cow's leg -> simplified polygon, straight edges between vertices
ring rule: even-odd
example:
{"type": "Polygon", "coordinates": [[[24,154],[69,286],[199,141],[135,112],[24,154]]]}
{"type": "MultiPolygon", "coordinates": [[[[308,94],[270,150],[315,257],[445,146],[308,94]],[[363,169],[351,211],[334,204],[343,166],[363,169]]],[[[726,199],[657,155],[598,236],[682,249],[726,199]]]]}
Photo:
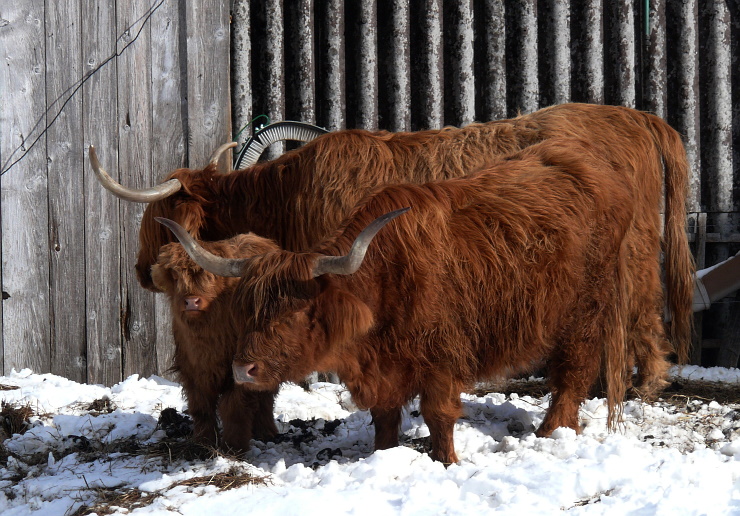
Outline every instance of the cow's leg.
{"type": "Polygon", "coordinates": [[[274,391],[270,392],[248,392],[247,395],[254,395],[257,399],[258,405],[257,410],[254,416],[252,429],[254,438],[264,441],[270,440],[277,436],[279,432],[276,426],[274,416],[274,400],[277,393],[274,391]]]}
{"type": "Polygon", "coordinates": [[[375,408],[371,409],[371,413],[375,431],[375,450],[390,449],[399,445],[399,435],[402,416],[401,407],[384,410],[375,408]]]}
{"type": "Polygon", "coordinates": [[[451,384],[443,384],[437,385],[434,381],[430,381],[424,388],[420,401],[422,415],[430,431],[432,450],[430,455],[433,460],[437,460],[447,465],[454,463],[458,461],[454,448],[453,432],[455,423],[462,416],[462,404],[460,400],[461,387],[451,384]]]}
{"type": "Polygon", "coordinates": [[[218,397],[218,392],[213,389],[209,386],[200,384],[192,379],[181,376],[181,382],[188,406],[188,413],[193,420],[193,438],[196,442],[205,446],[216,448],[218,441],[218,426],[217,422],[216,409],[218,397]]]}
{"type": "Polygon", "coordinates": [[[219,411],[223,428],[223,448],[227,451],[234,453],[242,453],[249,450],[254,418],[259,408],[259,401],[256,393],[248,392],[241,387],[233,385],[223,393],[219,402],[219,411]]]}
{"type": "Polygon", "coordinates": [[[560,342],[548,364],[551,399],[550,406],[542,423],[536,433],[537,437],[547,437],[558,427],[569,427],[580,433],[578,418],[578,412],[581,404],[597,381],[601,370],[602,346],[602,329],[597,326],[604,320],[584,311],[585,317],[578,323],[572,324],[569,337],[560,342]]]}
{"type": "Polygon", "coordinates": [[[666,357],[669,353],[670,346],[664,334],[663,323],[657,311],[638,315],[635,322],[630,329],[629,340],[630,354],[634,356],[637,368],[637,378],[635,389],[643,397],[652,398],[665,388],[668,383],[666,379],[668,369],[670,365],[666,357]]]}

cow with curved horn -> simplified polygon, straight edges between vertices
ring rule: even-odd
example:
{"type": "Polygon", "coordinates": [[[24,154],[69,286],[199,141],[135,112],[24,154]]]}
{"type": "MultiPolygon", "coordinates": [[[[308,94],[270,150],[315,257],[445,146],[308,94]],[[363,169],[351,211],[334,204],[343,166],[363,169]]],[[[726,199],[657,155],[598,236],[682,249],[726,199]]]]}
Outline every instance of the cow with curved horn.
{"type": "MultiPolygon", "coordinates": [[[[251,438],[269,439],[277,435],[273,412],[275,392],[251,392],[235,384],[231,371],[231,364],[236,351],[241,324],[233,319],[233,294],[236,280],[218,276],[194,266],[188,256],[178,244],[172,243],[162,247],[157,263],[152,267],[152,277],[156,286],[166,294],[171,304],[173,334],[176,345],[173,369],[178,375],[188,402],[188,411],[194,423],[194,440],[211,448],[218,446],[231,453],[242,453],[249,449],[251,438]],[[218,429],[217,412],[221,417],[222,433],[218,429]]],[[[254,244],[238,236],[225,242],[203,242],[209,251],[233,258],[249,253],[269,251],[271,246],[254,244]]]]}
{"type": "MultiPolygon", "coordinates": [[[[268,439],[278,434],[273,417],[274,393],[249,393],[234,385],[229,368],[237,344],[233,324],[229,324],[227,311],[222,308],[226,298],[224,282],[203,271],[194,271],[182,266],[183,256],[178,256],[177,251],[164,246],[158,251],[158,261],[146,270],[146,286],[165,293],[170,300],[175,348],[173,370],[178,375],[194,425],[194,440],[209,447],[220,446],[230,452],[242,453],[248,449],[251,437],[268,439]],[[209,280],[218,283],[221,294],[218,301],[210,303],[209,280]],[[219,432],[217,413],[221,416],[223,434],[219,432]]],[[[153,188],[142,190],[127,189],[113,180],[100,164],[93,146],[90,145],[90,159],[93,170],[103,186],[117,196],[128,201],[158,204],[179,196],[186,196],[193,189],[189,181],[194,177],[187,171],[182,172],[182,179],[172,178],[153,188]]],[[[316,127],[298,123],[266,126],[248,140],[238,157],[239,161],[257,160],[268,146],[282,138],[299,141],[307,141],[327,131],[316,127]]],[[[237,146],[236,141],[221,145],[211,156],[206,169],[215,177],[219,162],[224,152],[237,146]]],[[[179,213],[184,213],[188,210],[184,206],[179,213]]]]}
{"type": "MultiPolygon", "coordinates": [[[[272,249],[251,250],[238,260],[212,254],[173,222],[157,219],[173,229],[194,262],[218,275],[239,276],[231,308],[245,330],[233,364],[233,379],[254,391],[273,390],[283,381],[296,381],[312,370],[337,372],[350,391],[356,404],[371,411],[375,428],[375,449],[397,446],[403,406],[419,394],[422,414],[431,432],[432,457],[447,464],[457,461],[453,443],[453,426],[461,414],[460,393],[481,379],[521,372],[546,364],[554,397],[537,434],[545,437],[561,425],[580,431],[577,408],[605,369],[610,426],[616,424],[626,384],[626,332],[632,277],[626,272],[630,253],[624,241],[640,202],[637,183],[623,170],[603,159],[600,149],[582,140],[552,139],[530,147],[471,176],[422,184],[399,184],[378,189],[358,204],[333,236],[306,252],[285,251],[269,240],[253,235],[243,235],[253,246],[262,245],[272,249]]],[[[656,255],[640,267],[658,267],[656,255]]]]}
{"type": "Polygon", "coordinates": [[[176,193],[149,204],[142,219],[137,274],[143,287],[156,291],[149,274],[161,247],[172,240],[172,235],[153,220],[158,216],[176,220],[192,235],[203,240],[217,240],[250,231],[277,241],[285,250],[303,251],[328,236],[362,196],[379,185],[407,182],[414,183],[463,176],[493,160],[550,138],[569,137],[588,139],[598,148],[606,161],[640,185],[639,208],[625,240],[633,264],[643,263],[663,251],[667,298],[666,305],[673,315],[669,328],[672,347],[666,339],[663,323],[663,290],[658,266],[648,269],[630,265],[628,273],[634,278],[630,300],[629,352],[638,367],[637,386],[648,395],[663,387],[668,364],[666,357],[673,348],[680,362],[687,361],[691,332],[692,260],[685,231],[688,166],[680,136],[663,120],[653,115],[622,107],[566,103],[508,120],[470,125],[466,127],[404,133],[345,130],[319,136],[307,144],[276,159],[225,175],[217,173],[213,165],[201,170],[178,170],[169,175],[183,186],[176,193]],[[665,226],[660,220],[660,208],[665,204],[665,226]]]}

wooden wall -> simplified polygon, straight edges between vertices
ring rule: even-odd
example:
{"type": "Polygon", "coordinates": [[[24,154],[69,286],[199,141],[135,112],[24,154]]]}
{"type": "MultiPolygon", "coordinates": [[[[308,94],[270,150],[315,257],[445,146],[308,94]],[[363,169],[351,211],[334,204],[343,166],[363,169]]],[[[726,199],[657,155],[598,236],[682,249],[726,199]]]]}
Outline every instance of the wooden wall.
{"type": "Polygon", "coordinates": [[[113,384],[130,375],[163,374],[170,364],[172,348],[164,299],[140,288],[134,274],[139,222],[145,206],[120,202],[101,188],[88,168],[87,149],[93,143],[103,164],[112,176],[131,187],[148,186],[178,166],[202,166],[214,148],[231,138],[229,72],[230,38],[228,1],[121,0],[106,2],[87,0],[26,1],[4,3],[0,13],[0,51],[4,65],[0,71],[0,150],[2,202],[2,335],[0,359],[3,373],[25,368],[58,374],[76,381],[113,384]]]}

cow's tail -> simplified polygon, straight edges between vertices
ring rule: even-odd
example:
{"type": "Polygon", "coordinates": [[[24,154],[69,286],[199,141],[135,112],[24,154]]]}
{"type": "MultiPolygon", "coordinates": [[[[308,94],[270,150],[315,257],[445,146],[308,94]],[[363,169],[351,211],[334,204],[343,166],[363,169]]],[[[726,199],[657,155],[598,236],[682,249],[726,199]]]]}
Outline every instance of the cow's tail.
{"type": "Polygon", "coordinates": [[[686,204],[688,189],[689,167],[685,149],[679,134],[660,118],[652,115],[648,115],[650,128],[660,149],[664,164],[665,206],[665,217],[662,247],[664,258],[666,308],[672,313],[668,329],[668,336],[672,343],[679,363],[684,364],[688,362],[691,345],[693,320],[692,300],[695,265],[689,246],[686,230],[686,204]]]}
{"type": "Polygon", "coordinates": [[[606,344],[604,355],[606,374],[606,386],[608,417],[607,422],[608,429],[613,431],[617,429],[619,422],[622,418],[624,398],[628,381],[627,364],[627,339],[626,330],[629,314],[627,309],[629,296],[628,289],[627,254],[626,245],[623,241],[615,266],[617,275],[616,284],[616,292],[617,298],[611,313],[612,319],[603,326],[609,334],[604,336],[606,344]]]}

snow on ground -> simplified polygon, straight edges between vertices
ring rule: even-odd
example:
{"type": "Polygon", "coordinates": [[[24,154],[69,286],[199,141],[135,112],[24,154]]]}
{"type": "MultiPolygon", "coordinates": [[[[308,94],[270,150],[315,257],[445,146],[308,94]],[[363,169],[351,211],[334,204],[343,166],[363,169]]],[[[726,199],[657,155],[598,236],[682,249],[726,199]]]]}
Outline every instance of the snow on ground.
{"type": "MultiPolygon", "coordinates": [[[[368,412],[356,410],[347,392],[340,385],[316,383],[307,391],[295,385],[284,385],[276,401],[275,414],[283,436],[279,443],[255,443],[245,462],[226,458],[188,460],[135,451],[168,439],[157,423],[164,408],[185,409],[179,386],[161,378],[132,377],[111,388],[80,384],[52,375],[25,370],[0,378],[0,386],[19,388],[0,391],[0,401],[13,406],[30,405],[36,415],[31,429],[6,440],[0,458],[0,512],[5,516],[30,514],[53,515],[86,514],[85,507],[95,506],[100,514],[281,514],[319,515],[334,514],[376,515],[485,514],[626,514],[641,515],[740,514],[740,406],[687,398],[685,405],[626,401],[622,429],[617,433],[607,433],[605,400],[588,400],[581,408],[582,434],[559,428],[551,438],[535,438],[533,431],[541,421],[549,399],[513,394],[463,395],[464,415],[455,428],[455,446],[461,462],[446,468],[421,451],[428,431],[418,412],[418,403],[410,405],[403,420],[403,447],[372,453],[373,432],[368,412]],[[249,474],[262,481],[235,487],[215,483],[215,478],[250,478],[249,474]],[[113,412],[98,409],[102,399],[113,412]],[[125,502],[125,494],[139,503],[125,502]]],[[[672,372],[680,378],[740,384],[739,370],[688,366],[672,372]]]]}

